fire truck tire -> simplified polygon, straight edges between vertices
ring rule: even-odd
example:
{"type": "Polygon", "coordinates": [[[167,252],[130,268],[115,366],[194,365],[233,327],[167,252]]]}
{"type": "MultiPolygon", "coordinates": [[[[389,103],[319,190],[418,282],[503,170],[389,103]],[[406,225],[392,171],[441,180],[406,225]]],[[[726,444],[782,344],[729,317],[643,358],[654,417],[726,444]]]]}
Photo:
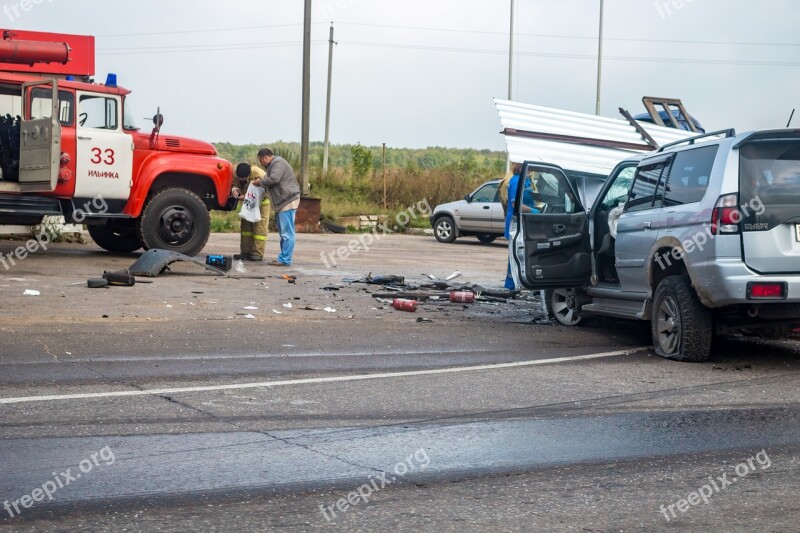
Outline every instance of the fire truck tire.
{"type": "Polygon", "coordinates": [[[204,247],[210,235],[210,214],[205,204],[199,196],[189,190],[181,188],[167,188],[156,193],[146,204],[136,225],[138,236],[145,249],[164,249],[192,256],[198,254],[204,247]]]}
{"type": "Polygon", "coordinates": [[[129,225],[112,224],[106,225],[88,225],[87,228],[90,235],[97,245],[106,250],[111,252],[122,253],[127,253],[135,251],[141,248],[142,244],[135,229],[135,225],[132,223],[129,225]]]}

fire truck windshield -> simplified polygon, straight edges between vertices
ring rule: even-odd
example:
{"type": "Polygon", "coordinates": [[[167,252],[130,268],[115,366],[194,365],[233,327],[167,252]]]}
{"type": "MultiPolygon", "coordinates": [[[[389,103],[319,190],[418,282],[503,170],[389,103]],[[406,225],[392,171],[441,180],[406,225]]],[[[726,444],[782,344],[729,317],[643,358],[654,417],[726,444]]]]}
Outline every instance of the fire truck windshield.
{"type": "Polygon", "coordinates": [[[125,98],[123,105],[123,128],[126,130],[136,130],[140,129],[136,126],[133,113],[133,108],[129,102],[129,98],[125,98]]]}

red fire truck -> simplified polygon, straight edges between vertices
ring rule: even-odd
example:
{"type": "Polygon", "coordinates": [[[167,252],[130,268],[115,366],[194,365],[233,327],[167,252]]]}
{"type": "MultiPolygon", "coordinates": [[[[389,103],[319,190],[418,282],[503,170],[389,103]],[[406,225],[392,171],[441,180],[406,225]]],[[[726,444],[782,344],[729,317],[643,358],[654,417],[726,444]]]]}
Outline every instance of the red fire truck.
{"type": "Polygon", "coordinates": [[[85,223],[91,236],[100,247],[113,252],[131,252],[141,248],[162,248],[194,256],[205,246],[210,232],[210,210],[232,210],[236,203],[230,196],[233,176],[230,162],[217,157],[216,149],[209,143],[160,133],[164,118],[157,112],[151,132],[144,132],[137,128],[126,102],[130,91],[116,85],[116,75],[110,73],[105,84],[94,83],[94,37],[85,36],[6,30],[0,43],[0,224],[39,225],[44,216],[63,215],[67,222],[85,223]]]}

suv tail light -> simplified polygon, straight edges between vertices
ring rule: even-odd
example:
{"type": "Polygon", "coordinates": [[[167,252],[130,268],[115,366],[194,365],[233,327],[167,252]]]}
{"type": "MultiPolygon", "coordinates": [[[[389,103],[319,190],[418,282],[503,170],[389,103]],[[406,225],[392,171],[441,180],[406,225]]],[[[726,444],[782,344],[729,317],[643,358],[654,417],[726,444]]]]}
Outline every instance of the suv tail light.
{"type": "Polygon", "coordinates": [[[734,234],[739,233],[739,224],[743,217],[738,205],[738,198],[737,194],[728,194],[719,198],[712,213],[711,228],[712,235],[727,234],[734,234]]]}

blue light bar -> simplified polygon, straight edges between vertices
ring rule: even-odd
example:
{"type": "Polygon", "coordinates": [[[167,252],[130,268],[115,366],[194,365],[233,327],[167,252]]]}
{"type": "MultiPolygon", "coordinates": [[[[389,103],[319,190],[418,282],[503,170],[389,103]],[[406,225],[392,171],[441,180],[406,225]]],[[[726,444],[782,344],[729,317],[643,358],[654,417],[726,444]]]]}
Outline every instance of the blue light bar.
{"type": "Polygon", "coordinates": [[[107,79],[105,85],[108,87],[117,87],[117,75],[114,73],[110,73],[107,75],[107,79]]]}

